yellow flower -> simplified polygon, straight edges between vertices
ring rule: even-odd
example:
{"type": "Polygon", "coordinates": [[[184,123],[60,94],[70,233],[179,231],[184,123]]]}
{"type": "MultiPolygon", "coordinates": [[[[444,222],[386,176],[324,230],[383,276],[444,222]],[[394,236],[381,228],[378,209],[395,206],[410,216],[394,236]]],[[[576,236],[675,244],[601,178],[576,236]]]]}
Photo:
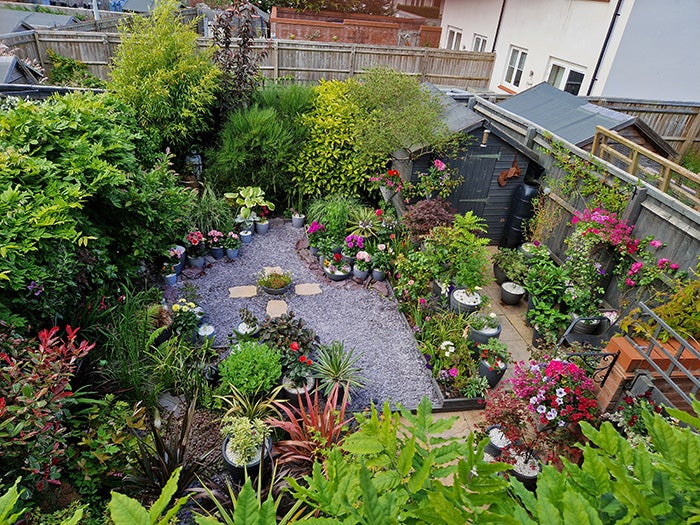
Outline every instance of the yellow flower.
{"type": "Polygon", "coordinates": [[[180,309],[180,305],[176,303],[174,305],[173,303],[172,310],[174,312],[178,312],[180,309]]]}
{"type": "Polygon", "coordinates": [[[191,302],[187,303],[187,305],[190,309],[194,309],[196,307],[195,303],[191,302]]]}

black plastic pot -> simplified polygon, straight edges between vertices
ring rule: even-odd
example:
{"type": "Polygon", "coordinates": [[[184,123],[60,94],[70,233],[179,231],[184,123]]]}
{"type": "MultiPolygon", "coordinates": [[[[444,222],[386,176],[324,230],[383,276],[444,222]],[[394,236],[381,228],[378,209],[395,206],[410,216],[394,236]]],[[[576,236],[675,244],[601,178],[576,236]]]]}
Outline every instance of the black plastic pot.
{"type": "Polygon", "coordinates": [[[491,370],[486,361],[480,359],[478,367],[478,375],[487,379],[490,388],[495,388],[500,381],[504,375],[507,369],[507,364],[504,368],[500,368],[491,370]]]}
{"type": "Polygon", "coordinates": [[[245,465],[238,465],[232,462],[227,458],[226,449],[228,442],[227,436],[222,443],[222,454],[225,466],[234,485],[241,485],[245,482],[246,472],[248,477],[257,477],[261,472],[264,477],[269,473],[271,462],[272,440],[269,436],[263,443],[261,450],[261,457],[245,465]]]}

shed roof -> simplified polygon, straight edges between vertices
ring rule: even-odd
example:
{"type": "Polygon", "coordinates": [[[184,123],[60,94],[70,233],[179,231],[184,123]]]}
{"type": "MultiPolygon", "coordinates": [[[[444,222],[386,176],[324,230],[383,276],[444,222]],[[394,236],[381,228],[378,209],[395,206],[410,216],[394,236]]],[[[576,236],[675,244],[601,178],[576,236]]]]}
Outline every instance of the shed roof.
{"type": "Polygon", "coordinates": [[[629,115],[593,104],[581,98],[556,88],[547,83],[543,82],[508,98],[498,104],[505,109],[529,120],[547,130],[576,145],[581,146],[590,142],[595,134],[595,129],[598,125],[611,130],[618,130],[634,123],[636,118],[629,115]]]}
{"type": "Polygon", "coordinates": [[[155,6],[155,0],[126,0],[122,6],[122,10],[126,12],[149,13],[153,11],[155,6]]]}
{"type": "Polygon", "coordinates": [[[8,34],[14,32],[25,31],[35,29],[43,29],[68,25],[75,22],[74,18],[69,15],[28,11],[16,9],[10,9],[0,8],[0,35],[8,34]]]}
{"type": "Polygon", "coordinates": [[[0,56],[0,83],[9,84],[36,84],[41,77],[39,73],[14,56],[0,56]]]}

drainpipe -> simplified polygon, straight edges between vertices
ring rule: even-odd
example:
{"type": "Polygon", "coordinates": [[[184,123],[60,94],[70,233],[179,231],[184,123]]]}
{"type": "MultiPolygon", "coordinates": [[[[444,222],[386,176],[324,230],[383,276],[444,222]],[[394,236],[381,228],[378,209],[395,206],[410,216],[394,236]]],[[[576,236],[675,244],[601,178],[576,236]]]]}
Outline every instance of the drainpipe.
{"type": "Polygon", "coordinates": [[[496,48],[496,45],[499,34],[504,13],[506,4],[506,0],[503,0],[499,16],[495,33],[494,38],[493,44],[491,52],[494,53],[496,48]]]}
{"type": "Polygon", "coordinates": [[[594,85],[597,80],[597,75],[601,66],[604,56],[607,50],[608,45],[617,20],[620,14],[620,10],[623,0],[618,0],[614,14],[610,22],[608,30],[593,73],[592,79],[587,92],[587,96],[590,96],[594,85]]]}

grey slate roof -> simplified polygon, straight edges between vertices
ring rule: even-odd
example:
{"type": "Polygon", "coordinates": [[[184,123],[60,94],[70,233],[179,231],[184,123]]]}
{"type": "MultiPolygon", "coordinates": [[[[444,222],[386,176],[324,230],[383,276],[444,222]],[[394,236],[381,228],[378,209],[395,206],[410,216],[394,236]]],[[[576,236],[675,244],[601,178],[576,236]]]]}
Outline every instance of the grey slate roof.
{"type": "Polygon", "coordinates": [[[74,18],[69,15],[35,12],[16,9],[6,9],[0,8],[0,35],[8,34],[14,32],[36,29],[43,29],[51,27],[58,27],[68,25],[75,22],[74,18]]]}
{"type": "Polygon", "coordinates": [[[5,84],[36,84],[41,77],[39,73],[35,71],[13,56],[0,56],[0,83],[5,84]]]}
{"type": "Polygon", "coordinates": [[[126,0],[122,7],[123,11],[142,13],[148,13],[152,12],[155,6],[155,0],[126,0]]]}
{"type": "Polygon", "coordinates": [[[599,125],[611,130],[618,130],[636,122],[635,117],[590,103],[584,99],[553,87],[547,83],[543,82],[508,98],[497,105],[532,122],[574,144],[581,146],[590,142],[595,134],[595,127],[599,125]]]}

